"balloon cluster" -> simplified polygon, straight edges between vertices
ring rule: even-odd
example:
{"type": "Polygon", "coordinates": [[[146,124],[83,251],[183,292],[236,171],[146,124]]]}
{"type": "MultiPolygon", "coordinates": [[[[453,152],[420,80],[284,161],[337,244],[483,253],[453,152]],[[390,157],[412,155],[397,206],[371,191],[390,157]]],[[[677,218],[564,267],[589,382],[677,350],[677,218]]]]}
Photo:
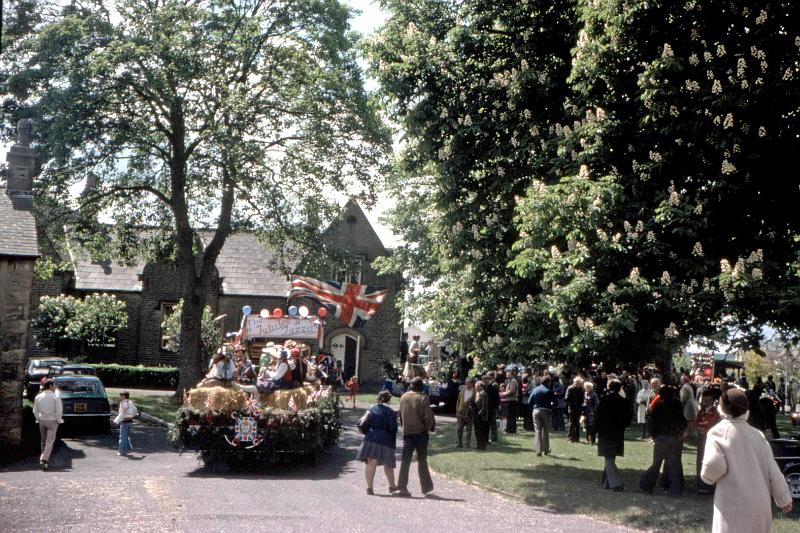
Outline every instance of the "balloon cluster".
{"type": "MultiPolygon", "coordinates": [[[[310,312],[307,306],[302,306],[298,307],[293,305],[288,307],[288,315],[291,317],[295,317],[298,315],[303,318],[308,317],[310,312]]],[[[272,312],[265,308],[259,312],[259,316],[264,319],[271,317],[280,318],[283,316],[283,312],[281,308],[276,307],[272,312]]],[[[324,307],[320,307],[317,313],[320,318],[326,317],[329,311],[324,307]]],[[[242,308],[242,314],[245,316],[249,316],[252,312],[252,308],[247,305],[242,308]]]]}

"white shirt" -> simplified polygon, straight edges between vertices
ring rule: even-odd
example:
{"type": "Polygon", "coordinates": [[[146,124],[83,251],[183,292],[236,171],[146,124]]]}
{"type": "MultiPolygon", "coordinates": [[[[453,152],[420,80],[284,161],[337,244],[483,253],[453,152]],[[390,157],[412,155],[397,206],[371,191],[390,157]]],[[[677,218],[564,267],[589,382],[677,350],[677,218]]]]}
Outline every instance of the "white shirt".
{"type": "Polygon", "coordinates": [[[226,358],[224,358],[212,366],[211,370],[207,373],[206,377],[210,379],[229,380],[233,379],[234,367],[233,363],[226,358]]]}
{"type": "Polygon", "coordinates": [[[288,363],[284,361],[284,362],[279,363],[275,371],[268,371],[267,374],[271,380],[276,381],[280,380],[285,375],[288,370],[289,372],[289,367],[288,363]]]}
{"type": "Polygon", "coordinates": [[[133,402],[128,399],[120,401],[119,407],[119,411],[117,416],[114,421],[115,424],[118,424],[124,420],[129,420],[134,418],[138,415],[138,411],[133,402]]]}
{"type": "Polygon", "coordinates": [[[62,413],[62,403],[52,390],[46,390],[39,393],[35,398],[33,411],[37,424],[41,421],[56,421],[63,424],[62,413]]]}

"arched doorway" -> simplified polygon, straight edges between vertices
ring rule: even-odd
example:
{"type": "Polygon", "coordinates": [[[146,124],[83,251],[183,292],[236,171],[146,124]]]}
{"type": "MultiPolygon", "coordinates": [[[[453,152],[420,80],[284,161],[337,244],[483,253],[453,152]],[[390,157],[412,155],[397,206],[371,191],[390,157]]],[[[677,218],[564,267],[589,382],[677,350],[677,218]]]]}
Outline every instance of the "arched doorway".
{"type": "Polygon", "coordinates": [[[346,381],[356,373],[356,366],[358,346],[357,338],[345,333],[341,333],[332,337],[330,344],[330,349],[331,353],[336,360],[342,362],[343,373],[342,377],[346,381]]]}

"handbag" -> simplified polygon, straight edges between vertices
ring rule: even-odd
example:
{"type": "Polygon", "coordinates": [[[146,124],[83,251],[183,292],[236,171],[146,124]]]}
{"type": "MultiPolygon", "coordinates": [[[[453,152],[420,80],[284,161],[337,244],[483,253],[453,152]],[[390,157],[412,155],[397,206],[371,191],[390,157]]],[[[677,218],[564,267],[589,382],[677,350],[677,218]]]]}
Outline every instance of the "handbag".
{"type": "Polygon", "coordinates": [[[357,422],[357,427],[359,431],[363,434],[367,434],[370,426],[369,420],[369,416],[370,412],[368,409],[357,422]]]}

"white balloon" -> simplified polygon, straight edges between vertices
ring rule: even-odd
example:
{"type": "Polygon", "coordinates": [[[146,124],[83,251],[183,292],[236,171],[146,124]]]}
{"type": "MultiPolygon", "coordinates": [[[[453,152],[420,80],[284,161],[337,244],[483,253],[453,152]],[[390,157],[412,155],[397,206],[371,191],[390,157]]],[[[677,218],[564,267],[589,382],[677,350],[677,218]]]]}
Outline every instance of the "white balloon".
{"type": "Polygon", "coordinates": [[[299,315],[304,318],[308,316],[309,314],[309,309],[305,306],[300,306],[299,309],[299,315]]]}
{"type": "Polygon", "coordinates": [[[262,309],[259,314],[263,318],[268,318],[270,314],[268,309],[262,309]]]}

